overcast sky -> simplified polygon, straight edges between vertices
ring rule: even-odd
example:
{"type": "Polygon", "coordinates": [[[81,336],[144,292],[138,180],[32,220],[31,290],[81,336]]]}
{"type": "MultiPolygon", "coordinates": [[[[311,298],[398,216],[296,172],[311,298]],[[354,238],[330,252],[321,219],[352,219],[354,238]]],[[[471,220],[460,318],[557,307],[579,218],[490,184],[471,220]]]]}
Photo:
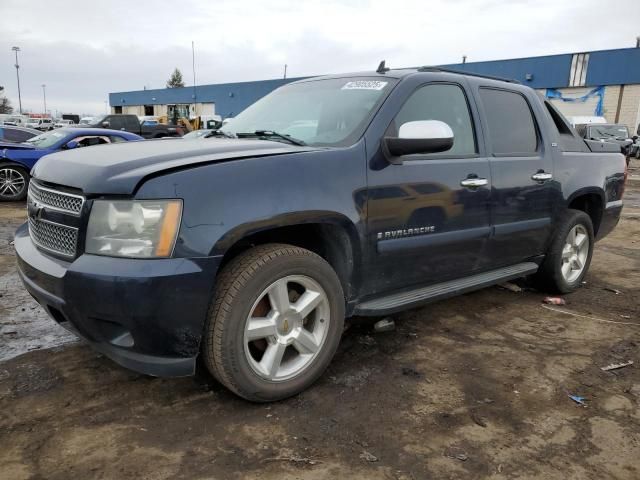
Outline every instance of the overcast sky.
{"type": "Polygon", "coordinates": [[[103,113],[108,92],[162,88],[175,66],[182,70],[186,84],[192,86],[191,41],[196,43],[196,84],[281,78],[285,62],[291,77],[374,69],[382,58],[392,67],[457,63],[465,53],[470,61],[477,61],[635,46],[635,37],[640,34],[640,1],[484,0],[302,1],[298,0],[164,1],[144,2],[111,0],[103,3],[80,1],[1,0],[0,5],[0,83],[16,108],[18,104],[13,45],[21,47],[19,60],[23,108],[39,112],[43,110],[42,84],[46,84],[47,108],[54,112],[103,113]]]}

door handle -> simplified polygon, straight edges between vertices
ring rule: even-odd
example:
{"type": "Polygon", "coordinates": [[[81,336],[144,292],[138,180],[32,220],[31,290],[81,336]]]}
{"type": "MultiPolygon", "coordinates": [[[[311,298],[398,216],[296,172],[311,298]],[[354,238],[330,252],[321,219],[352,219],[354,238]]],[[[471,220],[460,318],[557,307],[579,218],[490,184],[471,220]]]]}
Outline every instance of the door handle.
{"type": "Polygon", "coordinates": [[[551,173],[547,173],[542,171],[536,173],[531,176],[532,180],[539,182],[544,182],[553,178],[553,176],[551,173]]]}
{"type": "Polygon", "coordinates": [[[488,180],[485,178],[468,178],[461,181],[460,185],[464,187],[476,188],[478,187],[485,186],[488,184],[488,180]]]}

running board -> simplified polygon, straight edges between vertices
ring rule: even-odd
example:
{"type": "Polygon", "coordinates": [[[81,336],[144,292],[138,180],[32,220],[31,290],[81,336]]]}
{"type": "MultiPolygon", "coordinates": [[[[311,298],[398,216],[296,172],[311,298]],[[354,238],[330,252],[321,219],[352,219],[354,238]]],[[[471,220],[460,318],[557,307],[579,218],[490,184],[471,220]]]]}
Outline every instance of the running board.
{"type": "Polygon", "coordinates": [[[356,306],[354,315],[370,316],[385,315],[423,304],[484,288],[495,284],[535,273],[538,269],[538,265],[532,261],[519,264],[433,285],[399,293],[367,301],[356,306]]]}

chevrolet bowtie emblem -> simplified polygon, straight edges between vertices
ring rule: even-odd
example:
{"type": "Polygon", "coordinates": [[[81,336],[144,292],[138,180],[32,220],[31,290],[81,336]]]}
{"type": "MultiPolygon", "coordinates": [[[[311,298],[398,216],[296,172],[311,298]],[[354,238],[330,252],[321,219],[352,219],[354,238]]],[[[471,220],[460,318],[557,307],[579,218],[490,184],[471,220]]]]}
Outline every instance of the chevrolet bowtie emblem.
{"type": "Polygon", "coordinates": [[[28,213],[29,217],[35,220],[41,218],[43,207],[38,203],[34,201],[28,203],[28,213]]]}

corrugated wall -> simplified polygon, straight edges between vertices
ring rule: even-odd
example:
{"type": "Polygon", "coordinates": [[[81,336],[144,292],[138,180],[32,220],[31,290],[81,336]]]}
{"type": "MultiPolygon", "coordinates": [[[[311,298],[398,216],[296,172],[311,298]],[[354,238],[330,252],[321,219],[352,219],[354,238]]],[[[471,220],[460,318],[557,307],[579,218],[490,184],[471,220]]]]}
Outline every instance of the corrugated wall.
{"type": "Polygon", "coordinates": [[[609,85],[632,84],[640,84],[640,48],[627,48],[629,49],[607,50],[591,52],[587,74],[587,85],[609,85]]]}
{"type": "MultiPolygon", "coordinates": [[[[620,121],[632,126],[640,121],[638,110],[640,106],[640,99],[634,84],[640,85],[640,48],[627,48],[623,49],[589,52],[589,61],[586,78],[586,87],[607,86],[603,104],[605,116],[613,122],[618,115],[620,121]],[[622,101],[618,109],[618,96],[617,85],[625,85],[628,93],[623,92],[622,101]]],[[[526,85],[539,89],[551,88],[564,89],[568,87],[573,53],[538,57],[444,65],[445,67],[467,72],[515,79],[526,85]]],[[[299,78],[292,78],[198,86],[195,95],[198,103],[215,104],[215,112],[224,118],[234,116],[256,101],[276,88],[299,78]]],[[[194,102],[194,92],[192,86],[178,89],[163,89],[110,93],[109,98],[111,107],[119,106],[128,111],[128,106],[139,105],[157,105],[156,110],[167,110],[161,105],[174,104],[190,104],[194,102]]],[[[590,109],[591,105],[574,105],[565,108],[572,110],[585,111],[590,109]]]]}
{"type": "MultiPolygon", "coordinates": [[[[293,78],[289,79],[281,79],[197,86],[195,94],[197,103],[215,103],[215,113],[224,118],[234,116],[256,101],[280,86],[302,78],[293,78]]],[[[185,88],[160,89],[110,93],[109,100],[111,107],[122,106],[124,111],[126,106],[140,105],[194,104],[194,87],[183,87],[185,88]]]]}
{"type": "Polygon", "coordinates": [[[516,59],[443,65],[444,67],[467,72],[501,77],[516,80],[533,88],[558,88],[567,86],[569,77],[572,54],[516,59]],[[527,80],[527,75],[531,75],[531,79],[527,80]]]}

